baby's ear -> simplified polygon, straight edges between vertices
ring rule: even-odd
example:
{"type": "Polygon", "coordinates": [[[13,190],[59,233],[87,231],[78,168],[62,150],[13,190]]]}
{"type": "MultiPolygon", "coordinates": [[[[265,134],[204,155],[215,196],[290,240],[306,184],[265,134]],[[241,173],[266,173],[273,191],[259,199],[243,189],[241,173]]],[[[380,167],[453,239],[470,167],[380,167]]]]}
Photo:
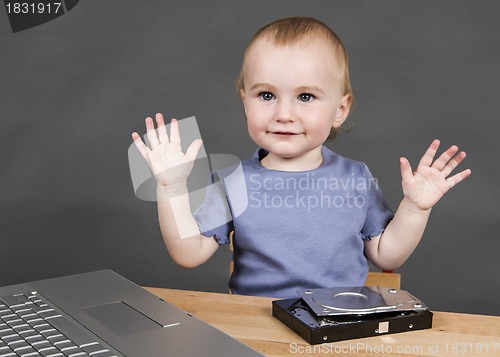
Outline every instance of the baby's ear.
{"type": "Polygon", "coordinates": [[[244,89],[240,89],[240,95],[242,102],[245,114],[246,115],[247,113],[245,103],[245,93],[244,89]]]}
{"type": "Polygon", "coordinates": [[[349,114],[352,102],[352,96],[349,94],[345,94],[342,98],[336,112],[333,127],[336,128],[340,127],[347,118],[348,114],[349,114]]]}

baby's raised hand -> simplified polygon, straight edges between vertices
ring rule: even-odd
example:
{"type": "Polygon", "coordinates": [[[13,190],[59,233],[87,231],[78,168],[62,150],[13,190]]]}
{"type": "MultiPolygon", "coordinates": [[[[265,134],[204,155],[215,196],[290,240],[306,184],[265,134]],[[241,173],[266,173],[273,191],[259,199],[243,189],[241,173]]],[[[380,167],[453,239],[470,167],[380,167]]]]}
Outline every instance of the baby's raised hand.
{"type": "Polygon", "coordinates": [[[450,174],[466,156],[465,151],[455,155],[458,151],[458,146],[452,146],[438,157],[435,161],[434,157],[440,144],[440,140],[434,140],[429,147],[421,159],[416,170],[413,173],[410,163],[406,158],[402,157],[400,159],[403,192],[406,200],[413,204],[418,208],[422,210],[426,210],[432,208],[447,191],[458,183],[467,178],[471,173],[470,169],[464,170],[448,178],[450,174]]]}
{"type": "Polygon", "coordinates": [[[159,184],[166,187],[170,187],[179,184],[184,184],[191,171],[198,152],[202,144],[202,140],[198,139],[193,141],[184,154],[182,151],[177,119],[172,119],[170,127],[170,139],[169,139],[164,121],[163,115],[159,113],[155,115],[157,126],[157,130],[155,130],[153,119],[149,117],[145,119],[148,140],[150,147],[145,144],[137,132],[132,133],[132,138],[137,148],[148,164],[152,173],[159,184]]]}

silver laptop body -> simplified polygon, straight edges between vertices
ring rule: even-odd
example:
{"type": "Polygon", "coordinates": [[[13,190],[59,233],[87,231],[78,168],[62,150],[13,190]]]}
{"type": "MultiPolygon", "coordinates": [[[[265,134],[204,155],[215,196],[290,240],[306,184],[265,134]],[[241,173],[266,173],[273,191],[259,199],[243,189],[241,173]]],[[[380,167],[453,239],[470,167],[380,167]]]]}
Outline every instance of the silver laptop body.
{"type": "Polygon", "coordinates": [[[83,356],[105,357],[110,356],[150,357],[159,356],[261,356],[260,354],[231,337],[145,290],[114,272],[109,270],[94,272],[9,286],[0,288],[0,356],[83,356]],[[25,341],[16,340],[15,333],[21,334],[25,341]],[[51,343],[44,342],[41,337],[48,337],[51,343]],[[73,346],[67,340],[74,340],[73,346]]]}

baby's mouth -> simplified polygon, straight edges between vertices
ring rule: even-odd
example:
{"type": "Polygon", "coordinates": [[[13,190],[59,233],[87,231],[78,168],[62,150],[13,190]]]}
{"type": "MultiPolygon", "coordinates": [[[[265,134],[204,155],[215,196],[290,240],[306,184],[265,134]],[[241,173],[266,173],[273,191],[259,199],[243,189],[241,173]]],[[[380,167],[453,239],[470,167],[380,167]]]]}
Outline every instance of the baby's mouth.
{"type": "Polygon", "coordinates": [[[275,135],[288,137],[298,135],[298,133],[291,132],[285,131],[277,131],[273,132],[270,132],[275,135]]]}

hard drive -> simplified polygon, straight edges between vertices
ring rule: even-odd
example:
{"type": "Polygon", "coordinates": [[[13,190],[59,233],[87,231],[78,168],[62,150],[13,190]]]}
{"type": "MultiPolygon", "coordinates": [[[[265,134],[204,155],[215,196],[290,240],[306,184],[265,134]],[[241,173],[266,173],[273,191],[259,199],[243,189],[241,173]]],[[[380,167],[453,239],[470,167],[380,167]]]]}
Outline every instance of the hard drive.
{"type": "Polygon", "coordinates": [[[424,303],[404,290],[398,290],[382,287],[364,286],[356,287],[317,289],[298,291],[301,298],[273,301],[273,315],[311,344],[340,341],[344,340],[432,328],[432,314],[424,303]]]}
{"type": "Polygon", "coordinates": [[[427,306],[421,301],[406,291],[375,286],[363,286],[361,287],[342,287],[319,289],[302,290],[297,292],[307,304],[318,316],[345,315],[358,314],[356,315],[374,314],[383,312],[398,311],[422,311],[427,310],[427,306]]]}

